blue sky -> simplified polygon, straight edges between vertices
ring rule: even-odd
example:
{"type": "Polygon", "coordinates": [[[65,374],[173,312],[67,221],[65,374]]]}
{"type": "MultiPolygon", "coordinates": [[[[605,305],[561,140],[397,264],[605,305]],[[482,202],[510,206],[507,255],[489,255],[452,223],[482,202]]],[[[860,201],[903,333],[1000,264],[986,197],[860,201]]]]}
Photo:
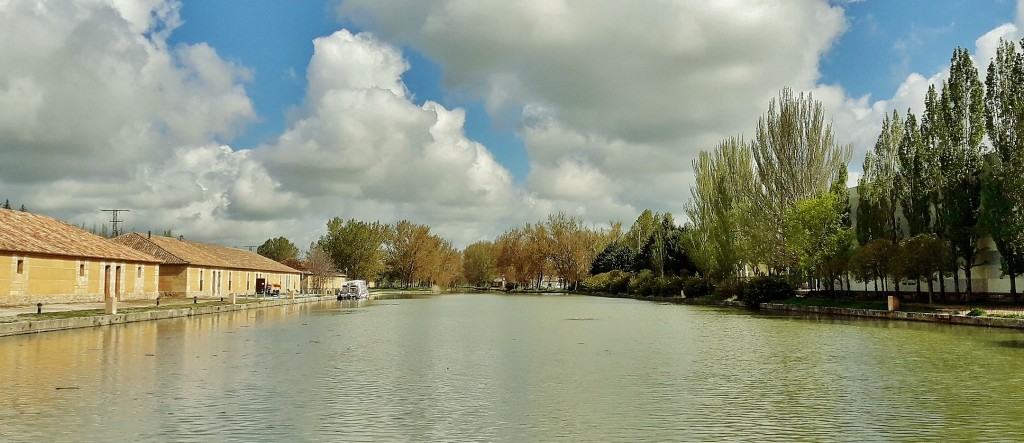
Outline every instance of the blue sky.
{"type": "Polygon", "coordinates": [[[751,138],[756,121],[783,87],[814,94],[832,119],[838,142],[852,144],[851,180],[855,180],[887,112],[920,107],[928,83],[940,83],[954,47],[968,47],[982,72],[998,38],[1021,39],[1021,0],[935,0],[931,1],[813,0],[708,2],[595,0],[584,2],[545,0],[301,0],[68,0],[59,4],[37,0],[13,0],[0,6],[0,143],[8,155],[0,167],[0,198],[78,224],[102,224],[106,217],[98,208],[131,208],[126,229],[174,232],[224,244],[251,245],[282,234],[303,247],[323,233],[326,220],[335,217],[424,223],[460,247],[563,210],[597,227],[612,221],[630,222],[644,209],[671,212],[684,222],[694,157],[732,135],[751,138]]]}
{"type": "MultiPolygon", "coordinates": [[[[300,105],[305,89],[305,70],[312,53],[311,40],[343,28],[358,32],[364,30],[358,25],[335,14],[336,0],[314,0],[295,2],[272,0],[244,1],[184,1],[181,10],[182,25],[172,35],[170,43],[206,43],[214,47],[221,56],[250,69],[254,79],[245,85],[260,118],[235,139],[223,141],[240,149],[271,142],[286,129],[287,109],[300,105]]],[[[911,72],[934,73],[946,68],[953,48],[960,46],[970,47],[979,36],[1014,17],[1016,4],[1010,1],[939,0],[922,2],[865,0],[852,2],[837,2],[845,9],[847,28],[821,60],[821,82],[840,85],[853,97],[868,95],[876,99],[889,97],[911,72]]],[[[403,79],[418,101],[435,100],[447,106],[465,108],[469,113],[465,128],[467,135],[489,147],[499,162],[509,168],[519,183],[529,171],[529,160],[521,140],[516,136],[514,123],[493,121],[478,98],[444,91],[442,84],[443,67],[413,48],[403,45],[404,55],[412,66],[403,79]]]]}

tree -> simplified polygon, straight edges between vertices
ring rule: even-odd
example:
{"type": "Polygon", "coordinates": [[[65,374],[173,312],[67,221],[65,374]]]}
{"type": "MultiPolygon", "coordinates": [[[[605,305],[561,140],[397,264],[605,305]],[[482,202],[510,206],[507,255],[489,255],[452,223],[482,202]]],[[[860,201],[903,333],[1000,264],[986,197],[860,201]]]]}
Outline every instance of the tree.
{"type": "Polygon", "coordinates": [[[948,268],[951,261],[951,251],[948,243],[932,234],[922,234],[902,240],[892,261],[892,273],[902,278],[926,281],[929,295],[929,304],[933,304],[934,288],[933,283],[937,273],[948,268]]]}
{"type": "Polygon", "coordinates": [[[660,222],[660,215],[648,209],[646,209],[640,214],[624,237],[623,241],[634,250],[635,253],[639,253],[640,250],[652,234],[656,225],[660,222]]]}
{"type": "Polygon", "coordinates": [[[887,277],[891,275],[893,270],[891,266],[896,247],[890,240],[882,238],[873,240],[858,248],[851,259],[851,269],[858,280],[866,282],[870,280],[874,281],[874,291],[878,293],[878,280],[882,280],[882,292],[887,291],[887,277]]]}
{"type": "Polygon", "coordinates": [[[662,216],[662,222],[655,228],[654,233],[648,240],[637,257],[635,262],[637,270],[648,269],[657,277],[663,277],[667,274],[676,275],[694,275],[698,273],[698,267],[691,258],[688,249],[689,244],[687,240],[690,236],[685,229],[676,226],[671,214],[667,213],[662,216]]]}
{"type": "Polygon", "coordinates": [[[850,145],[840,145],[835,142],[831,124],[825,124],[822,105],[808,93],[794,96],[791,89],[782,89],[779,97],[770,102],[768,112],[758,120],[755,138],[751,145],[756,168],[755,184],[751,204],[758,226],[748,232],[754,235],[751,246],[756,259],[751,261],[765,264],[771,271],[782,272],[794,263],[793,255],[786,249],[783,233],[783,215],[786,209],[802,199],[826,192],[840,171],[845,170],[851,153],[850,145]]]}
{"type": "Polygon", "coordinates": [[[496,247],[494,243],[486,241],[480,241],[467,246],[463,252],[463,276],[468,283],[481,287],[487,287],[494,278],[498,276],[496,247]]]}
{"type": "Polygon", "coordinates": [[[386,257],[385,261],[391,274],[398,279],[403,286],[408,287],[414,283],[414,278],[418,276],[417,271],[424,267],[431,251],[430,227],[413,223],[407,220],[403,220],[396,223],[391,235],[385,242],[386,257]]]}
{"type": "Polygon", "coordinates": [[[929,177],[934,166],[928,153],[923,129],[918,123],[915,115],[908,109],[898,153],[899,170],[895,181],[897,200],[908,229],[907,235],[911,237],[930,232],[932,224],[931,217],[931,198],[932,192],[929,177]]]}
{"type": "Polygon", "coordinates": [[[525,245],[525,236],[522,229],[517,228],[513,228],[501,234],[495,241],[496,253],[496,265],[500,273],[506,280],[516,285],[523,285],[528,283],[531,279],[533,275],[527,263],[527,253],[525,245]]]}
{"type": "Polygon", "coordinates": [[[891,117],[887,115],[883,120],[881,132],[872,151],[867,153],[864,162],[864,174],[858,188],[862,201],[867,200],[874,211],[872,221],[880,231],[870,239],[885,237],[895,242],[903,237],[898,214],[899,189],[903,186],[899,179],[902,175],[899,158],[899,149],[903,142],[905,128],[898,113],[894,110],[891,117]]]}
{"type": "MultiPolygon", "coordinates": [[[[955,257],[959,259],[966,278],[967,298],[970,299],[972,292],[972,271],[977,253],[977,243],[980,236],[978,228],[981,199],[981,187],[980,178],[982,141],[985,136],[984,91],[976,69],[966,49],[957,48],[952,55],[949,79],[944,81],[939,103],[941,130],[939,134],[939,168],[943,171],[937,208],[938,218],[942,220],[941,227],[942,237],[950,241],[955,257]]],[[[959,273],[953,274],[959,293],[959,273]]]]}
{"type": "Polygon", "coordinates": [[[263,244],[258,247],[256,252],[260,255],[279,262],[289,259],[293,259],[299,256],[299,250],[291,241],[284,237],[279,237],[266,240],[263,244]]]}
{"type": "Polygon", "coordinates": [[[12,208],[8,199],[5,199],[5,201],[2,208],[5,209],[12,209],[12,208]]]}
{"type": "Polygon", "coordinates": [[[27,212],[27,209],[25,205],[23,204],[22,203],[19,210],[22,212],[27,212]]]}
{"type": "Polygon", "coordinates": [[[1001,257],[1000,265],[1003,274],[1010,277],[1012,295],[1016,295],[1016,276],[1024,274],[1024,191],[1024,151],[1020,148],[1024,142],[1024,55],[1012,41],[1001,40],[995,57],[989,65],[986,79],[985,112],[987,133],[996,154],[992,160],[983,179],[981,223],[996,245],[1001,257]]]}
{"type": "Polygon", "coordinates": [[[686,209],[698,241],[693,242],[692,256],[713,278],[720,279],[737,275],[741,268],[744,256],[743,239],[744,227],[750,224],[745,215],[750,213],[748,200],[751,196],[754,172],[750,147],[739,137],[733,137],[721,142],[712,153],[702,152],[693,162],[696,183],[691,187],[691,200],[686,209]]]}
{"type": "MultiPolygon", "coordinates": [[[[818,278],[826,277],[825,266],[833,259],[839,257],[846,252],[853,240],[853,235],[850,229],[845,226],[842,219],[845,206],[838,196],[829,191],[818,196],[803,199],[787,210],[784,216],[784,229],[787,246],[796,256],[798,266],[806,271],[809,276],[818,278]]],[[[835,289],[830,281],[829,290],[835,289]]]]}
{"type": "Polygon", "coordinates": [[[591,266],[590,273],[594,275],[610,272],[616,270],[630,272],[634,269],[634,264],[636,256],[631,248],[621,242],[614,242],[610,244],[596,256],[591,266]]]}
{"type": "Polygon", "coordinates": [[[349,278],[366,280],[370,281],[379,279],[385,271],[383,244],[389,235],[389,227],[379,222],[366,222],[353,219],[346,221],[336,217],[327,222],[327,234],[321,237],[318,243],[331,257],[337,269],[345,273],[349,278]]]}
{"type": "Polygon", "coordinates": [[[324,293],[327,284],[335,275],[337,271],[330,256],[321,246],[314,242],[310,246],[305,255],[304,266],[306,271],[310,273],[311,285],[314,290],[318,293],[324,293]]]}
{"type": "Polygon", "coordinates": [[[550,245],[548,251],[550,261],[555,273],[574,289],[578,286],[579,281],[586,277],[597,254],[611,242],[608,234],[585,228],[582,219],[559,212],[558,214],[549,216],[544,226],[550,236],[550,245]]]}

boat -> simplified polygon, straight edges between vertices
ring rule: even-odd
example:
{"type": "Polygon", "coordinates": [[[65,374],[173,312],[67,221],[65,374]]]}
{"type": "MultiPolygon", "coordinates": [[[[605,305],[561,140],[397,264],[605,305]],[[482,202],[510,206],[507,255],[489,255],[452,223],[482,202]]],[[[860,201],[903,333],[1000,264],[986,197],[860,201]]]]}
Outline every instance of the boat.
{"type": "Polygon", "coordinates": [[[338,300],[351,299],[365,299],[369,298],[369,293],[367,284],[365,280],[352,280],[343,283],[341,288],[338,291],[337,296],[338,300]]]}

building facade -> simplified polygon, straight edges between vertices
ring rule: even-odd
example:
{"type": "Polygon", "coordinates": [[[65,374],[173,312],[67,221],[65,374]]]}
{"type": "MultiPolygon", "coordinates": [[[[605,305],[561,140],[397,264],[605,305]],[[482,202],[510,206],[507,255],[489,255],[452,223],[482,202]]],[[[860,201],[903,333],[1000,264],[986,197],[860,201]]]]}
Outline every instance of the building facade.
{"type": "Polygon", "coordinates": [[[111,240],[161,260],[158,287],[161,296],[214,298],[235,295],[243,295],[277,291],[282,294],[292,294],[300,292],[301,272],[297,270],[247,250],[185,240],[177,238],[136,233],[127,233],[111,240]]]}
{"type": "Polygon", "coordinates": [[[160,277],[159,259],[115,243],[74,226],[46,216],[18,211],[0,209],[0,305],[13,305],[42,303],[101,302],[109,298],[121,300],[155,299],[158,294],[158,281],[160,277]]]}

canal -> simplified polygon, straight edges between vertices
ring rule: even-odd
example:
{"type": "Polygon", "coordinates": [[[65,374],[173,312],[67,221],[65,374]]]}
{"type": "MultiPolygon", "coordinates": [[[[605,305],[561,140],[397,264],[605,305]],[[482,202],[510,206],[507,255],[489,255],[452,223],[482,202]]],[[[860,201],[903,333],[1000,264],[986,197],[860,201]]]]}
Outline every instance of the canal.
{"type": "Polygon", "coordinates": [[[327,302],[89,329],[0,338],[0,436],[8,441],[546,441],[1014,441],[1024,434],[1024,332],[903,322],[765,315],[741,310],[674,305],[580,296],[515,296],[462,294],[368,301],[327,302]]]}

